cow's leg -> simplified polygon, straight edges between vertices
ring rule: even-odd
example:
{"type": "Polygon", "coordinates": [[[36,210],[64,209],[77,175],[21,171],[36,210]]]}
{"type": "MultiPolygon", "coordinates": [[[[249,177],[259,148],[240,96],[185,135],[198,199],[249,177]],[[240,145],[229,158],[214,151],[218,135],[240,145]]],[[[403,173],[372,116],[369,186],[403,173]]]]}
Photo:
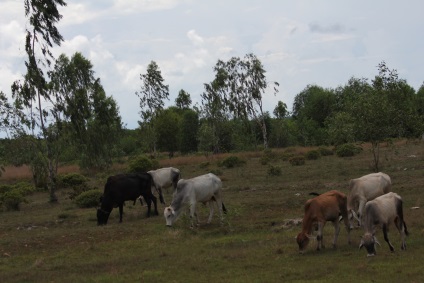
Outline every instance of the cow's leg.
{"type": "Polygon", "coordinates": [[[395,224],[401,236],[401,250],[406,250],[406,243],[405,238],[406,240],[405,226],[403,220],[399,217],[398,216],[395,220],[395,224]]]}
{"type": "Polygon", "coordinates": [[[338,219],[337,218],[334,222],[333,220],[333,225],[335,230],[333,242],[333,248],[336,248],[338,236],[340,231],[340,227],[338,219]]]}
{"type": "Polygon", "coordinates": [[[324,248],[323,241],[323,230],[325,223],[319,222],[317,224],[317,250],[322,250],[320,249],[324,248]]]}
{"type": "Polygon", "coordinates": [[[145,199],[147,206],[147,217],[150,217],[151,212],[151,208],[152,200],[150,197],[143,196],[144,200],[145,199]]]}
{"type": "Polygon", "coordinates": [[[382,228],[384,237],[385,240],[388,244],[391,252],[394,252],[394,248],[392,244],[390,242],[388,238],[387,231],[387,224],[384,224],[383,226],[383,230],[382,228]]]}
{"type": "Polygon", "coordinates": [[[155,213],[154,211],[155,215],[159,215],[157,207],[157,198],[153,195],[152,194],[152,199],[154,207],[155,213]]]}
{"type": "Polygon", "coordinates": [[[209,209],[209,213],[208,222],[207,222],[208,224],[211,223],[213,217],[214,209],[214,204],[216,204],[212,201],[209,201],[208,203],[209,209]]]}
{"type": "Polygon", "coordinates": [[[119,206],[120,222],[119,220],[120,224],[122,222],[123,212],[123,204],[122,202],[119,206]]]}
{"type": "Polygon", "coordinates": [[[364,199],[361,198],[359,202],[358,214],[357,215],[358,221],[358,225],[359,227],[362,226],[362,222],[363,212],[365,205],[367,201],[368,200],[364,199]]]}
{"type": "Polygon", "coordinates": [[[220,195],[216,196],[215,195],[215,199],[218,206],[218,210],[220,214],[220,216],[221,226],[224,222],[223,209],[224,206],[221,199],[220,195]]]}
{"type": "Polygon", "coordinates": [[[190,212],[191,226],[193,229],[194,225],[194,218],[196,218],[196,225],[200,224],[199,223],[199,221],[196,211],[196,203],[194,202],[190,204],[190,212]]]}

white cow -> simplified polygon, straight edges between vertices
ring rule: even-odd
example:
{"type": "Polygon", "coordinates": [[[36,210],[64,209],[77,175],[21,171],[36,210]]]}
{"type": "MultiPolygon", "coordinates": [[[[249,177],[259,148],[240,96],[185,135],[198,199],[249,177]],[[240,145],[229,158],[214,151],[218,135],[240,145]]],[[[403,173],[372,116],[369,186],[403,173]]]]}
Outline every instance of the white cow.
{"type": "Polygon", "coordinates": [[[165,202],[163,198],[162,189],[165,189],[169,187],[173,186],[174,190],[176,189],[177,185],[178,182],[181,176],[180,171],[179,169],[172,167],[165,167],[167,168],[162,168],[155,170],[148,171],[147,173],[151,175],[153,179],[153,186],[157,191],[160,197],[161,203],[165,204],[165,202]]]}
{"type": "MultiPolygon", "coordinates": [[[[165,205],[164,197],[163,196],[162,189],[165,189],[169,187],[173,186],[174,190],[176,189],[178,181],[181,177],[180,170],[176,168],[170,167],[165,167],[167,168],[162,168],[155,170],[151,170],[147,172],[147,173],[151,175],[153,180],[152,185],[152,191],[153,193],[155,189],[156,190],[159,196],[160,202],[165,205]]],[[[141,205],[143,205],[141,197],[139,198],[141,205]]]]}
{"type": "Polygon", "coordinates": [[[387,242],[392,253],[394,251],[394,247],[389,241],[387,233],[389,225],[394,222],[401,235],[401,249],[406,250],[406,243],[405,239],[408,234],[407,228],[403,218],[402,198],[397,193],[389,192],[366,203],[364,217],[364,234],[361,239],[360,248],[364,246],[367,250],[367,256],[372,256],[376,254],[375,248],[375,244],[379,244],[375,236],[376,228],[378,226],[382,227],[385,241],[387,242]]]}
{"type": "Polygon", "coordinates": [[[348,197],[347,208],[349,216],[350,227],[353,228],[354,219],[358,220],[358,226],[361,226],[361,219],[363,214],[363,210],[366,203],[371,200],[375,199],[377,197],[390,192],[391,188],[391,178],[385,173],[380,172],[366,175],[355,179],[351,179],[349,183],[349,192],[348,197]]]}
{"type": "Polygon", "coordinates": [[[222,181],[215,175],[211,173],[203,175],[190,179],[180,179],[174,192],[172,202],[170,206],[165,208],[164,212],[164,216],[166,220],[166,225],[170,227],[176,220],[187,203],[190,207],[191,227],[193,227],[193,218],[196,217],[197,225],[199,222],[196,212],[196,203],[201,202],[204,204],[208,204],[210,211],[208,221],[207,223],[210,223],[212,219],[214,210],[213,206],[215,201],[217,203],[221,218],[221,222],[223,218],[223,212],[226,213],[226,209],[222,201],[221,197],[222,181]]]}

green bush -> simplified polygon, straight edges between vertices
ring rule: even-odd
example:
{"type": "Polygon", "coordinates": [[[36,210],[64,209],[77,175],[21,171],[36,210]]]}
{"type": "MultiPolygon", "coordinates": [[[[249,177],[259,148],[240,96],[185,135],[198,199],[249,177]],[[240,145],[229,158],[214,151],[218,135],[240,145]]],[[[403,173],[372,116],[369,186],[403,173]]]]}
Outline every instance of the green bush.
{"type": "Polygon", "coordinates": [[[329,156],[334,154],[333,150],[330,149],[325,147],[319,147],[318,150],[322,157],[323,156],[329,156]]]}
{"type": "Polygon", "coordinates": [[[280,176],[282,174],[282,170],[280,166],[278,166],[270,165],[268,168],[268,175],[273,176],[280,176]]]}
{"type": "Polygon", "coordinates": [[[362,148],[351,143],[347,143],[339,146],[336,148],[336,152],[337,156],[342,157],[350,157],[355,155],[361,152],[362,148]]]}
{"type": "Polygon", "coordinates": [[[140,155],[130,160],[129,163],[128,168],[129,172],[134,173],[140,173],[145,172],[159,168],[159,163],[157,160],[149,158],[148,157],[144,155],[140,155]]]}
{"type": "Polygon", "coordinates": [[[86,177],[78,173],[68,173],[70,174],[63,175],[59,175],[58,179],[59,183],[60,186],[64,188],[73,188],[73,187],[85,185],[88,180],[86,177]]]}
{"type": "Polygon", "coordinates": [[[290,164],[293,166],[300,166],[305,164],[305,157],[303,156],[294,156],[289,159],[290,164]]]}
{"type": "Polygon", "coordinates": [[[311,160],[317,160],[320,156],[320,154],[318,150],[312,150],[308,151],[305,155],[306,159],[311,160]]]}
{"type": "Polygon", "coordinates": [[[99,201],[100,197],[104,194],[99,190],[98,189],[94,189],[83,192],[75,198],[75,202],[79,208],[87,208],[96,207],[99,205],[99,201]]]}
{"type": "Polygon", "coordinates": [[[228,168],[232,168],[240,166],[246,163],[238,157],[236,156],[229,156],[221,162],[220,166],[222,166],[228,168]]]}
{"type": "Polygon", "coordinates": [[[19,190],[15,189],[13,189],[1,195],[1,201],[6,210],[11,211],[16,211],[20,210],[20,204],[23,202],[27,202],[27,201],[19,190]]]}
{"type": "Polygon", "coordinates": [[[261,157],[260,160],[261,164],[263,165],[267,165],[271,160],[271,158],[269,156],[265,155],[261,157]]]}

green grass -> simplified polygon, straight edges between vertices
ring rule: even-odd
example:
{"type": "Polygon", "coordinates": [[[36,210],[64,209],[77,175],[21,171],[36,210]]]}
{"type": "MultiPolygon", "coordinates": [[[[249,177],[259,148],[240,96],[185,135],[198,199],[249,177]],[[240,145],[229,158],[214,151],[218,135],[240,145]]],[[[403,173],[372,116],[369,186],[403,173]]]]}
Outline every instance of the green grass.
{"type": "MultiPolygon", "coordinates": [[[[119,224],[118,210],[114,209],[107,226],[101,227],[96,226],[95,209],[80,209],[67,198],[67,191],[58,191],[59,203],[55,205],[48,204],[48,193],[36,193],[28,197],[29,203],[22,205],[21,211],[0,213],[0,282],[243,282],[424,282],[424,274],[422,270],[424,239],[424,216],[421,209],[411,210],[411,206],[422,206],[424,175],[424,144],[409,144],[399,145],[393,149],[383,149],[382,171],[390,175],[393,183],[393,190],[403,196],[405,218],[410,235],[407,239],[408,251],[400,251],[400,237],[393,225],[388,235],[395,248],[395,252],[391,254],[380,230],[376,233],[381,245],[377,250],[377,256],[367,259],[365,251],[358,248],[362,231],[358,229],[352,231],[352,244],[348,246],[345,228],[341,229],[336,250],[331,248],[333,229],[329,222],[324,229],[324,242],[327,248],[319,252],[315,250],[316,242],[312,240],[303,256],[298,253],[295,237],[300,230],[300,226],[283,228],[286,219],[303,218],[303,205],[312,191],[321,193],[331,189],[337,189],[347,194],[348,180],[370,173],[371,154],[367,150],[354,157],[323,156],[317,160],[307,160],[305,166],[291,166],[288,161],[274,160],[269,162],[282,168],[282,176],[271,176],[267,175],[268,165],[262,165],[259,157],[254,154],[240,156],[247,162],[243,166],[229,169],[222,168],[223,196],[228,212],[223,226],[216,215],[210,225],[205,224],[209,211],[200,203],[198,207],[202,225],[191,230],[189,216],[182,215],[172,228],[167,228],[162,215],[164,206],[159,205],[160,217],[146,218],[146,208],[128,201],[124,209],[123,223],[119,224]]],[[[201,165],[204,160],[177,165],[185,179],[206,173],[201,165]]],[[[209,168],[216,168],[218,162],[211,158],[209,168]]],[[[169,189],[164,198],[169,203],[172,197],[169,189]]],[[[104,180],[99,179],[98,187],[103,187],[104,180]]]]}

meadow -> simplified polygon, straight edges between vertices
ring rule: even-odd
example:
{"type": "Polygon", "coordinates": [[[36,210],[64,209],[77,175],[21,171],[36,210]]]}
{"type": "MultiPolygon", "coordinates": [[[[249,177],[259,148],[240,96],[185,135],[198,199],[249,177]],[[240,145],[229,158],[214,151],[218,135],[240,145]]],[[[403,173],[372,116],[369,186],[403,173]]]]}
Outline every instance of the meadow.
{"type": "MultiPolygon", "coordinates": [[[[372,172],[370,165],[372,157],[368,147],[354,157],[340,158],[335,155],[323,156],[316,160],[307,160],[304,166],[293,166],[282,157],[286,151],[302,152],[310,149],[300,148],[272,150],[273,159],[264,165],[262,161],[263,151],[234,154],[246,162],[243,166],[228,169],[218,166],[219,161],[230,155],[190,156],[159,160],[162,167],[173,166],[181,170],[183,178],[189,178],[209,172],[219,172],[224,185],[223,198],[228,213],[222,226],[216,213],[211,224],[205,224],[208,213],[207,208],[200,204],[198,212],[203,223],[198,227],[191,229],[188,215],[182,215],[171,229],[166,227],[163,212],[164,206],[159,204],[159,216],[146,218],[146,206],[134,205],[130,201],[125,204],[123,223],[119,223],[119,211],[114,208],[107,226],[97,226],[95,208],[80,209],[69,199],[67,190],[58,190],[59,203],[49,205],[47,192],[35,193],[27,198],[28,202],[22,205],[20,211],[0,211],[0,282],[365,282],[424,282],[422,267],[424,260],[424,218],[422,204],[424,177],[424,143],[400,141],[391,146],[384,146],[381,150],[381,170],[392,177],[392,190],[402,196],[404,203],[404,216],[410,234],[407,238],[407,251],[400,251],[400,236],[393,225],[389,231],[389,237],[395,248],[395,253],[390,252],[380,230],[376,232],[380,243],[375,257],[366,257],[366,251],[358,249],[362,229],[352,230],[352,244],[348,246],[346,230],[342,227],[339,237],[337,250],[330,247],[334,231],[330,222],[324,228],[325,250],[316,251],[316,242],[312,240],[303,256],[299,254],[295,238],[302,226],[290,223],[289,219],[301,219],[303,215],[303,205],[311,192],[321,193],[329,190],[336,189],[347,194],[349,180],[372,172]],[[269,165],[280,166],[282,174],[278,176],[268,175],[269,165]]],[[[0,183],[11,183],[30,179],[27,167],[8,169],[0,179],[0,183]]],[[[125,163],[107,171],[89,176],[93,185],[103,189],[107,176],[125,170],[125,163]]],[[[61,173],[78,171],[77,166],[62,166],[61,173]]],[[[173,196],[170,188],[164,195],[168,204],[173,196]]]]}

